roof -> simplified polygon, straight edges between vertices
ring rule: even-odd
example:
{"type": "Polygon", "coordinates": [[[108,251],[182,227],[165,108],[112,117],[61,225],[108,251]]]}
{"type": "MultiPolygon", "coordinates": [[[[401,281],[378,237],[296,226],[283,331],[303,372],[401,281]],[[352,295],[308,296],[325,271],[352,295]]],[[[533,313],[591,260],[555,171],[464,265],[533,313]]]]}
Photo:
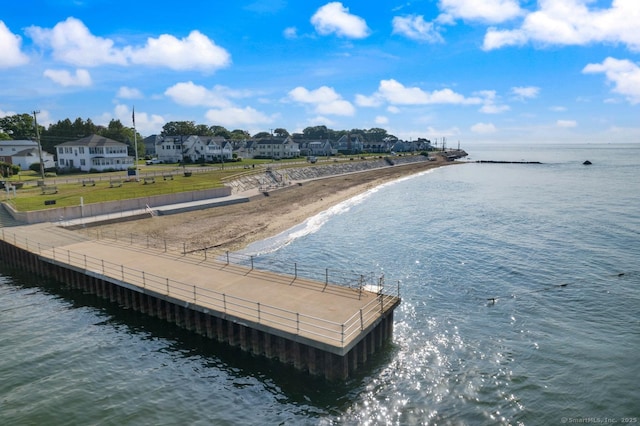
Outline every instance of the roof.
{"type": "Polygon", "coordinates": [[[79,139],[75,141],[66,142],[61,144],[56,145],[56,147],[61,146],[82,146],[93,147],[116,146],[126,146],[126,144],[117,141],[101,136],[93,134],[89,136],[79,139]]]}

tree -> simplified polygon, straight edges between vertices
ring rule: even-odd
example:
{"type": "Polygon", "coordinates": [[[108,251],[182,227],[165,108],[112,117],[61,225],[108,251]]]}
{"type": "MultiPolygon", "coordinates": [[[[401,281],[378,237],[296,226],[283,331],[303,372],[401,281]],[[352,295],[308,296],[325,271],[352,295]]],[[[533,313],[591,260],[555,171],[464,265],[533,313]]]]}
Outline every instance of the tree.
{"type": "Polygon", "coordinates": [[[221,126],[211,126],[210,128],[210,132],[211,132],[213,136],[217,136],[222,137],[226,139],[230,139],[231,135],[230,133],[225,127],[221,126]]]}
{"type": "Polygon", "coordinates": [[[249,132],[245,130],[238,129],[234,129],[230,134],[230,139],[233,140],[242,140],[251,138],[251,136],[249,132]]]}
{"type": "Polygon", "coordinates": [[[161,133],[162,136],[176,136],[197,135],[197,127],[193,121],[173,121],[165,124],[161,133]]]}
{"type": "MultiPolygon", "coordinates": [[[[32,115],[28,114],[15,114],[17,115],[8,116],[0,118],[0,128],[3,133],[10,135],[12,139],[17,140],[35,138],[36,134],[34,124],[34,119],[32,115]]],[[[44,126],[38,125],[40,133],[44,130],[44,126]]]]}
{"type": "Polygon", "coordinates": [[[270,138],[272,135],[268,132],[263,132],[265,131],[257,133],[252,137],[255,139],[270,138]]]}
{"type": "Polygon", "coordinates": [[[285,138],[289,136],[290,135],[288,131],[286,129],[282,128],[276,128],[274,131],[274,135],[277,137],[281,138],[285,138]]]}
{"type": "Polygon", "coordinates": [[[330,131],[323,124],[319,126],[314,126],[303,129],[303,134],[305,139],[328,139],[330,131]]]}

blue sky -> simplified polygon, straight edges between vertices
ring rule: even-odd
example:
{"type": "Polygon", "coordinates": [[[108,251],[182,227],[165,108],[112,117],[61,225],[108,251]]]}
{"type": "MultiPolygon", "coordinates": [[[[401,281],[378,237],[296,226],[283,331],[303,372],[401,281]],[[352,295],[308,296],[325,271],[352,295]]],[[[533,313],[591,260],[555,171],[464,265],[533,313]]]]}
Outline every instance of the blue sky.
{"type": "Polygon", "coordinates": [[[0,15],[0,116],[39,110],[40,125],[80,117],[105,125],[114,117],[131,127],[131,111],[135,105],[136,129],[145,136],[160,132],[165,122],[185,120],[255,133],[281,127],[292,133],[309,126],[324,125],[337,130],[380,127],[405,140],[423,137],[467,145],[490,141],[559,142],[640,142],[640,0],[440,0],[386,1],[345,0],[341,2],[305,0],[184,0],[180,2],[101,0],[27,0],[3,5],[0,15]]]}

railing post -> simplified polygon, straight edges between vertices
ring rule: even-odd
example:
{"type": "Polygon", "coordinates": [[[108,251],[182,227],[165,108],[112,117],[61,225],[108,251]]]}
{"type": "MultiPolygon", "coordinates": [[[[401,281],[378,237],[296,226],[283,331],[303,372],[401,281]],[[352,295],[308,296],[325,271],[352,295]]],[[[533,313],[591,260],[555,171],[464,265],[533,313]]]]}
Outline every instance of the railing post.
{"type": "Polygon", "coordinates": [[[360,315],[361,329],[362,330],[364,330],[363,315],[362,309],[359,310],[360,315]]]}
{"type": "Polygon", "coordinates": [[[260,323],[260,302],[257,302],[257,307],[258,319],[258,323],[260,323]]]}
{"type": "Polygon", "coordinates": [[[69,266],[71,264],[70,257],[70,250],[67,250],[68,254],[68,262],[69,266]]]}
{"type": "Polygon", "coordinates": [[[228,266],[230,262],[229,259],[229,251],[226,251],[226,263],[228,266]]]}
{"type": "Polygon", "coordinates": [[[195,303],[196,303],[197,297],[196,291],[196,287],[194,284],[193,288],[194,302],[195,303]]]}
{"type": "Polygon", "coordinates": [[[169,295],[170,291],[169,278],[166,278],[166,283],[167,295],[169,295]]]}
{"type": "Polygon", "coordinates": [[[186,242],[183,242],[183,256],[186,256],[186,242]]]}
{"type": "Polygon", "coordinates": [[[102,261],[102,275],[105,275],[104,260],[103,258],[102,261]]]}
{"type": "Polygon", "coordinates": [[[84,268],[86,271],[87,267],[87,258],[85,253],[84,258],[84,268]]]}
{"type": "Polygon", "coordinates": [[[142,271],[142,278],[143,288],[147,287],[146,286],[146,280],[145,273],[146,272],[142,271]]]}
{"type": "Polygon", "coordinates": [[[164,240],[164,251],[166,254],[167,250],[167,243],[165,238],[164,240]]]}
{"type": "Polygon", "coordinates": [[[295,262],[294,265],[294,279],[297,279],[297,262],[295,262]]]}
{"type": "Polygon", "coordinates": [[[146,241],[146,247],[148,250],[149,246],[149,237],[147,234],[146,241]]]}
{"type": "Polygon", "coordinates": [[[380,298],[381,314],[384,312],[384,307],[383,296],[381,293],[379,297],[380,298]]]}
{"type": "Polygon", "coordinates": [[[296,312],[296,330],[297,334],[299,334],[300,328],[299,318],[299,314],[300,313],[296,312]]]}
{"type": "MultiPolygon", "coordinates": [[[[53,259],[56,260],[55,249],[55,247],[52,247],[52,249],[53,259]]],[[[14,237],[15,239],[15,234],[14,237]]]]}
{"type": "Polygon", "coordinates": [[[254,256],[252,255],[250,256],[251,264],[251,270],[255,269],[254,268],[254,256]]]}
{"type": "Polygon", "coordinates": [[[125,279],[124,274],[124,265],[121,265],[121,273],[122,281],[126,280],[125,279]]]}
{"type": "Polygon", "coordinates": [[[204,258],[206,262],[207,259],[207,248],[205,248],[204,251],[204,258]]]}
{"type": "Polygon", "coordinates": [[[223,292],[223,310],[226,314],[227,309],[226,306],[226,296],[223,292]]]}
{"type": "Polygon", "coordinates": [[[341,344],[344,345],[344,339],[345,335],[344,330],[344,324],[345,323],[341,324],[341,344]]]}

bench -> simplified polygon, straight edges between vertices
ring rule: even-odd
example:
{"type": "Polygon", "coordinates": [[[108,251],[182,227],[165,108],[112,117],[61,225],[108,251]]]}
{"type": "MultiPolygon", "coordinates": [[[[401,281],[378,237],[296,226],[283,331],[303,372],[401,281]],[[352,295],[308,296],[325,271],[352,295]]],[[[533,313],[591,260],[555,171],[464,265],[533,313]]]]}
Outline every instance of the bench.
{"type": "Polygon", "coordinates": [[[87,180],[82,180],[82,186],[84,187],[88,185],[91,186],[95,186],[95,180],[91,179],[85,179],[87,180]]]}
{"type": "Polygon", "coordinates": [[[43,185],[42,187],[41,185],[42,194],[56,194],[58,191],[57,186],[51,185],[43,185]]]}
{"type": "Polygon", "coordinates": [[[167,179],[172,180],[174,179],[173,174],[163,174],[163,180],[165,180],[166,182],[167,179]]]}
{"type": "Polygon", "coordinates": [[[118,180],[120,179],[116,180],[110,180],[110,187],[112,188],[117,187],[121,187],[122,185],[122,180],[118,180]]]}
{"type": "Polygon", "coordinates": [[[144,184],[155,183],[155,177],[144,177],[143,180],[144,180],[144,184]]]}

